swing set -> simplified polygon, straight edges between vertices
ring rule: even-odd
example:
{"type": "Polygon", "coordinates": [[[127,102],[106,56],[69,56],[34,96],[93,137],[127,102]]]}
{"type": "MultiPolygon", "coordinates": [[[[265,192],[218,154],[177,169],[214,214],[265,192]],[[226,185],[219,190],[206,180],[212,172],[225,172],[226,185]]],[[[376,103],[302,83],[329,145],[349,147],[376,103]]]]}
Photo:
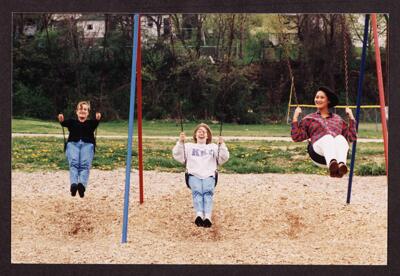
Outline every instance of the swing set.
{"type": "MultiPolygon", "coordinates": [[[[387,131],[385,109],[385,103],[380,56],[379,43],[377,33],[377,29],[376,14],[372,14],[372,23],[374,38],[375,49],[379,91],[380,105],[368,105],[362,106],[360,105],[362,94],[362,87],[365,69],[366,50],[368,39],[368,32],[370,15],[366,14],[365,19],[361,66],[360,71],[361,73],[358,82],[358,89],[356,106],[349,106],[349,99],[348,74],[347,47],[346,41],[349,39],[346,35],[345,28],[345,18],[344,14],[341,21],[343,37],[343,51],[345,78],[345,93],[346,105],[339,106],[335,106],[335,108],[356,108],[356,129],[358,133],[358,129],[360,112],[360,108],[380,108],[382,128],[384,141],[384,145],[386,168],[386,175],[387,173],[388,164],[387,157],[387,149],[388,145],[387,138],[387,131]]],[[[289,54],[285,43],[284,47],[287,65],[291,81],[291,85],[289,99],[287,117],[287,124],[289,122],[290,107],[311,107],[315,108],[315,105],[299,104],[298,101],[295,88],[293,71],[291,66],[289,54]],[[292,105],[292,95],[296,103],[292,105]]],[[[353,177],[357,142],[354,140],[352,147],[351,163],[349,177],[347,198],[346,202],[350,204],[352,181],[353,177]]],[[[315,152],[309,140],[308,142],[307,152],[314,163],[319,166],[327,165],[324,157],[315,152]]]]}
{"type": "MultiPolygon", "coordinates": [[[[132,151],[132,141],[134,121],[134,103],[137,90],[137,105],[138,109],[137,113],[138,119],[138,140],[139,174],[139,190],[140,204],[144,203],[143,194],[143,163],[142,130],[142,90],[141,67],[141,38],[140,17],[139,13],[134,15],[133,30],[132,65],[131,76],[130,101],[128,131],[128,145],[126,161],[126,171],[124,201],[123,219],[122,236],[122,243],[127,243],[127,237],[128,215],[130,184],[130,180],[132,151]]],[[[378,38],[376,14],[371,14],[374,38],[375,50],[380,103],[380,108],[382,128],[384,141],[384,146],[386,166],[386,174],[388,166],[388,142],[385,112],[385,104],[380,54],[378,38]]],[[[358,83],[357,103],[356,106],[348,106],[348,100],[347,59],[345,60],[346,94],[346,106],[337,106],[337,108],[343,108],[345,107],[356,108],[356,128],[358,131],[358,125],[361,105],[362,87],[365,67],[366,49],[368,38],[368,30],[370,15],[366,14],[365,19],[361,66],[360,70],[361,74],[358,83]]],[[[291,92],[288,109],[294,106],[307,106],[298,104],[294,84],[294,78],[290,63],[289,57],[287,56],[288,65],[291,81],[291,92]],[[292,106],[291,101],[292,94],[294,96],[296,104],[292,106]]],[[[347,203],[350,203],[351,187],[353,174],[356,149],[356,140],[352,146],[352,153],[347,199],[347,203]]],[[[183,131],[182,114],[181,116],[181,131],[183,131]]],[[[222,131],[222,121],[221,119],[220,132],[220,136],[222,131]]],[[[364,106],[363,108],[373,108],[364,106]]]]}

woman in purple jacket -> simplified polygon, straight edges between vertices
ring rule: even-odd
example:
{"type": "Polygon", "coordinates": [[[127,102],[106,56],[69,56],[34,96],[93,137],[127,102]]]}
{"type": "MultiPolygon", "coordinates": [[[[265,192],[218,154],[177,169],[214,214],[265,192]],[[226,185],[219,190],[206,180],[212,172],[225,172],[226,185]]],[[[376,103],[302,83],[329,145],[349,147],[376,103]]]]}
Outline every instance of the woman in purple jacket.
{"type": "Polygon", "coordinates": [[[348,143],[357,140],[356,123],[354,117],[350,108],[346,108],[345,111],[349,118],[349,125],[337,114],[331,112],[328,110],[338,104],[338,97],[329,87],[323,86],[318,89],[314,100],[317,111],[306,116],[300,121],[297,120],[302,111],[300,107],[296,107],[291,126],[291,136],[294,142],[299,142],[310,138],[312,149],[315,153],[324,157],[331,177],[342,177],[347,173],[348,169],[346,165],[347,154],[349,149],[348,143]]]}

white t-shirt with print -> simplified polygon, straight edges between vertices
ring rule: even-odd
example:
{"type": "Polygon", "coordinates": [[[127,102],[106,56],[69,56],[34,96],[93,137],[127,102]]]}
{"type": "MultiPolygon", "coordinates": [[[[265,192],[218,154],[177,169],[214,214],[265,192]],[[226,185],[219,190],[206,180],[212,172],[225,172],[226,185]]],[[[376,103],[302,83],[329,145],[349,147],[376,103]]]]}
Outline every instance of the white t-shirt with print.
{"type": "Polygon", "coordinates": [[[205,179],[206,178],[214,175],[217,168],[216,160],[218,156],[218,164],[221,165],[226,162],[229,158],[229,152],[225,144],[226,143],[220,144],[219,155],[218,154],[218,145],[214,143],[209,144],[187,143],[180,143],[179,140],[172,150],[174,159],[183,164],[185,163],[185,158],[184,153],[185,153],[187,162],[186,166],[188,173],[193,175],[201,179],[205,179]]]}

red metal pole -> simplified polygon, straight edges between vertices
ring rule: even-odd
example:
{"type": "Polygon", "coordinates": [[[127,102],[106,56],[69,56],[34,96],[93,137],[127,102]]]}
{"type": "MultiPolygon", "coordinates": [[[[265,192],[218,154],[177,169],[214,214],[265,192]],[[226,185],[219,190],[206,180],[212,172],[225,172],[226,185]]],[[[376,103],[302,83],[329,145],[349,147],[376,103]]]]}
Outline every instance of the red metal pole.
{"type": "Polygon", "coordinates": [[[142,89],[141,66],[141,17],[139,14],[138,35],[137,68],[137,100],[138,132],[138,141],[139,173],[139,193],[140,205],[144,202],[143,179],[143,158],[142,135],[142,89]]]}
{"type": "Polygon", "coordinates": [[[386,167],[386,173],[388,176],[388,136],[386,119],[385,110],[385,105],[384,88],[383,83],[381,63],[379,43],[378,39],[377,22],[376,13],[371,14],[373,34],[374,40],[375,50],[376,62],[376,66],[378,82],[379,91],[380,107],[381,118],[382,128],[384,143],[384,148],[386,167]]]}

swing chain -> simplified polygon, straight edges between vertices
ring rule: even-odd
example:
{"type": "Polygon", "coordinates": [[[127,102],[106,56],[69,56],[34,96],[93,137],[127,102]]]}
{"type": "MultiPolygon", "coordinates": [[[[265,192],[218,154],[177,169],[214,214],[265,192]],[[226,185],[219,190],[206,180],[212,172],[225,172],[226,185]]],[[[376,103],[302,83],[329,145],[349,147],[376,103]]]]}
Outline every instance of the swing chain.
{"type": "MultiPolygon", "coordinates": [[[[181,132],[183,132],[183,123],[182,108],[182,101],[179,101],[179,114],[180,118],[181,132]]],[[[186,157],[185,148],[185,143],[183,139],[183,148],[185,163],[185,169],[186,167],[187,161],[186,157]]]]}
{"type": "Polygon", "coordinates": [[[346,100],[346,106],[350,105],[349,104],[349,99],[348,101],[349,96],[348,79],[348,69],[347,48],[348,46],[347,41],[349,38],[348,39],[347,29],[345,23],[345,15],[342,15],[341,19],[342,27],[343,40],[344,58],[345,80],[345,84],[346,100]]]}
{"type": "Polygon", "coordinates": [[[64,153],[66,151],[66,147],[67,143],[66,139],[65,134],[64,126],[62,126],[63,135],[64,143],[64,153]]]}
{"type": "MultiPolygon", "coordinates": [[[[221,145],[218,140],[218,146],[217,157],[216,161],[217,165],[217,169],[218,169],[219,163],[218,159],[219,160],[220,147],[221,145]]],[[[221,118],[220,125],[220,129],[219,136],[223,135],[222,134],[222,126],[223,122],[221,118]]]]}

